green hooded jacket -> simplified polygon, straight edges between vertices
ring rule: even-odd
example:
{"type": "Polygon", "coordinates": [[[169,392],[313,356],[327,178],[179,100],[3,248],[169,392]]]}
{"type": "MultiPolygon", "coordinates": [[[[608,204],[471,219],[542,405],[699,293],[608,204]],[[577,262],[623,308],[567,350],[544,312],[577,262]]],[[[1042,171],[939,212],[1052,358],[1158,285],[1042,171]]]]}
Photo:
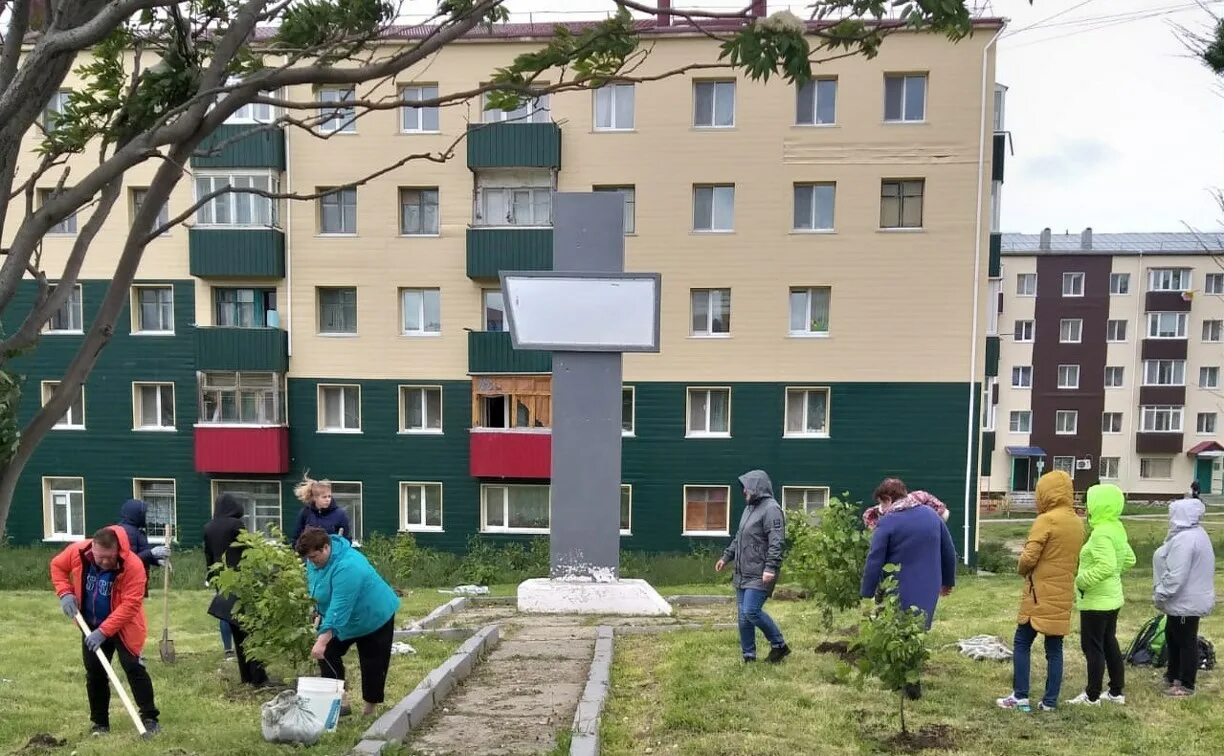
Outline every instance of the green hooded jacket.
{"type": "Polygon", "coordinates": [[[1120,488],[1112,484],[1097,484],[1087,490],[1087,513],[1091,534],[1081,549],[1076,579],[1077,607],[1082,611],[1108,611],[1121,608],[1124,602],[1121,573],[1136,564],[1135,555],[1128,542],[1126,532],[1120,518],[1123,511],[1125,498],[1120,488]]]}

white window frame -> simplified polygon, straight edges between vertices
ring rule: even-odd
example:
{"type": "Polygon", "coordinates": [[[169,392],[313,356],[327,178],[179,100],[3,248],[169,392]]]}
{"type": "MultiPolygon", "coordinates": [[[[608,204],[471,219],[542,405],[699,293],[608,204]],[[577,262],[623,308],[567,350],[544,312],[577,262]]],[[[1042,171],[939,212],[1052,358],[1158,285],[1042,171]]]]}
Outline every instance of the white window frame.
{"type": "Polygon", "coordinates": [[[635,85],[631,83],[609,83],[592,90],[592,118],[593,130],[597,132],[631,131],[635,130],[636,118],[635,85]],[[621,100],[627,97],[629,101],[629,123],[625,124],[619,123],[617,117],[618,111],[617,107],[621,100]],[[606,100],[604,107],[607,117],[607,124],[601,124],[601,100],[606,100]]]}
{"type": "Polygon", "coordinates": [[[488,533],[548,534],[551,527],[539,528],[516,528],[509,525],[509,508],[510,489],[518,488],[541,487],[548,489],[549,495],[549,522],[551,526],[551,486],[547,484],[524,484],[482,483],[480,487],[480,520],[481,532],[488,533]],[[488,491],[494,488],[499,488],[505,491],[502,501],[502,520],[504,524],[499,526],[490,526],[487,521],[488,491]]]}
{"type": "Polygon", "coordinates": [[[838,77],[833,76],[814,77],[804,84],[796,87],[796,98],[795,125],[801,127],[814,127],[818,128],[836,126],[837,122],[838,77]],[[821,120],[821,106],[829,96],[832,100],[832,117],[828,120],[821,120]],[[810,100],[812,117],[811,121],[803,120],[802,116],[804,100],[810,100]],[[821,97],[821,84],[830,85],[832,89],[825,87],[825,97],[821,97]]]}
{"type": "MultiPolygon", "coordinates": [[[[147,196],[148,187],[131,187],[130,191],[131,207],[131,212],[133,219],[140,210],[147,196]]],[[[150,230],[152,232],[167,225],[169,221],[169,209],[168,204],[163,204],[159,210],[157,215],[150,230]]],[[[163,236],[169,233],[168,229],[158,236],[163,236]]]]}
{"type": "Polygon", "coordinates": [[[398,188],[399,233],[400,237],[440,237],[441,220],[440,215],[440,191],[438,186],[403,186],[398,188]],[[405,220],[405,207],[416,206],[420,221],[420,231],[414,231],[408,230],[405,220]],[[433,230],[427,229],[425,209],[432,204],[433,210],[433,230]],[[405,195],[414,191],[417,195],[417,202],[405,202],[405,195]]]}
{"type": "MultiPolygon", "coordinates": [[[[625,502],[627,494],[628,505],[627,510],[629,527],[619,527],[619,534],[622,536],[632,536],[633,488],[632,484],[621,483],[620,487],[621,501],[622,507],[625,502]]],[[[622,520],[621,525],[625,524],[622,520]]]]}
{"type": "Polygon", "coordinates": [[[1104,375],[1104,388],[1123,388],[1125,385],[1125,366],[1110,366],[1106,365],[1104,375]],[[1117,376],[1117,382],[1111,382],[1111,376],[1117,376]]]}
{"type": "Polygon", "coordinates": [[[709,79],[694,81],[692,90],[693,104],[693,129],[728,129],[735,128],[737,119],[736,115],[738,94],[736,79],[709,79]],[[731,109],[731,122],[723,124],[715,123],[717,117],[720,92],[727,93],[726,85],[730,85],[731,109]],[[713,87],[710,102],[709,123],[702,123],[702,114],[698,112],[698,89],[705,86],[713,87]]]}
{"type": "Polygon", "coordinates": [[[268,371],[197,371],[198,426],[211,427],[280,427],[287,424],[287,415],[285,403],[285,385],[284,374],[268,371]],[[273,405],[273,418],[262,417],[254,421],[230,420],[210,420],[206,408],[206,398],[211,393],[216,395],[216,414],[219,414],[225,403],[221,398],[233,393],[232,404],[241,416],[244,394],[251,392],[257,416],[265,413],[267,399],[271,398],[273,405]],[[210,382],[210,376],[233,376],[233,382],[210,382]]]}
{"type": "Polygon", "coordinates": [[[790,287],[788,301],[788,335],[792,337],[811,338],[827,338],[830,333],[829,321],[831,320],[831,286],[813,286],[811,287],[790,287]],[[817,299],[816,294],[821,291],[827,292],[826,296],[827,308],[825,315],[823,330],[818,330],[815,325],[820,321],[813,315],[813,306],[817,299]],[[794,306],[796,295],[802,296],[804,300],[805,315],[804,320],[807,328],[803,330],[797,330],[793,327],[795,318],[794,306]]]}
{"type": "Polygon", "coordinates": [[[1144,480],[1172,480],[1174,466],[1172,457],[1156,456],[1144,456],[1139,458],[1139,479],[1144,480]],[[1155,462],[1159,462],[1163,464],[1167,464],[1169,469],[1167,474],[1161,475],[1152,475],[1150,465],[1155,462]]]}
{"type": "Polygon", "coordinates": [[[1065,298],[1081,298],[1085,296],[1085,274],[1082,272],[1064,272],[1062,275],[1062,296],[1065,298]]]}
{"type": "Polygon", "coordinates": [[[1155,311],[1147,313],[1148,327],[1147,338],[1165,340],[1188,339],[1188,312],[1173,312],[1155,311]],[[1163,325],[1167,325],[1165,322],[1170,315],[1175,321],[1174,336],[1161,335],[1163,325]]]}
{"type": "MultiPolygon", "coordinates": [[[[415,107],[404,105],[400,107],[400,134],[433,134],[440,133],[440,109],[436,106],[415,107]],[[431,113],[434,124],[434,128],[426,128],[426,123],[431,113]]],[[[400,86],[398,90],[400,101],[418,101],[439,98],[439,88],[437,84],[429,84],[415,83],[400,86]]]]}
{"type": "MultiPolygon", "coordinates": [[[[175,334],[175,310],[174,287],[170,284],[136,284],[131,287],[130,295],[131,335],[148,336],[171,336],[175,334]],[[141,294],[145,291],[169,292],[169,329],[144,329],[143,306],[141,300],[141,294]]],[[[158,308],[162,307],[163,303],[158,303],[158,308]]]]}
{"type": "Polygon", "coordinates": [[[920,124],[926,122],[927,109],[929,96],[929,74],[925,72],[897,72],[884,74],[883,99],[884,97],[883,122],[887,124],[920,124]],[[902,82],[901,89],[900,116],[896,118],[888,118],[888,82],[899,78],[902,82]],[[922,80],[922,113],[920,118],[907,118],[908,105],[913,96],[910,91],[910,80],[922,80]]]}
{"type": "Polygon", "coordinates": [[[1099,459],[1098,477],[1103,480],[1117,480],[1120,476],[1120,457],[1112,456],[1101,456],[1099,459]]]}
{"type": "Polygon", "coordinates": [[[1060,343],[1069,344],[1077,344],[1082,343],[1083,322],[1081,318],[1066,318],[1060,320],[1060,343]]]}
{"type": "MultiPolygon", "coordinates": [[[[215,501],[223,488],[232,487],[236,484],[243,485],[276,486],[276,517],[274,522],[268,522],[269,518],[264,515],[265,527],[274,525],[279,529],[283,530],[284,520],[283,488],[280,480],[258,480],[238,478],[215,478],[210,481],[211,500],[215,501]]],[[[249,506],[244,500],[243,504],[244,514],[243,523],[249,532],[267,534],[259,526],[260,520],[257,506],[249,506]]]]}
{"type": "Polygon", "coordinates": [[[1032,414],[1031,410],[1011,410],[1009,413],[1009,424],[1008,433],[1015,434],[1030,434],[1032,431],[1032,414]]]}
{"type": "Polygon", "coordinates": [[[1057,383],[1057,388],[1061,390],[1074,390],[1079,388],[1080,368],[1079,364],[1058,364],[1057,383]]]}
{"type": "MultiPolygon", "coordinates": [[[[177,481],[173,478],[132,478],[132,497],[149,504],[150,493],[144,489],[144,485],[149,483],[162,484],[168,483],[171,487],[171,519],[170,524],[174,526],[175,541],[179,541],[177,517],[177,481]]],[[[166,544],[164,525],[158,533],[153,523],[153,518],[147,518],[147,536],[150,544],[166,544]]],[[[148,507],[151,512],[152,507],[148,507]]]]}
{"type": "Polygon", "coordinates": [[[444,431],[444,393],[442,385],[414,384],[402,384],[398,386],[399,402],[399,433],[410,435],[442,435],[444,431]],[[410,403],[409,394],[415,391],[419,391],[418,400],[421,404],[421,415],[425,422],[423,427],[408,427],[408,412],[410,403]],[[438,400],[438,408],[437,427],[430,427],[428,395],[436,392],[438,400]]]}
{"type": "Polygon", "coordinates": [[[732,426],[731,386],[694,386],[686,388],[686,405],[685,410],[686,438],[731,438],[732,426]],[[711,415],[710,411],[712,403],[709,398],[716,392],[725,393],[727,409],[727,429],[723,431],[713,431],[709,430],[711,415]],[[705,416],[705,430],[695,430],[690,426],[692,405],[695,393],[708,393],[705,416]]]}
{"type": "Polygon", "coordinates": [[[1012,370],[1012,378],[1011,387],[1017,389],[1032,389],[1032,365],[1015,365],[1012,370]],[[1016,379],[1022,379],[1027,375],[1027,381],[1016,379]]]}
{"type": "Polygon", "coordinates": [[[801,513],[811,522],[818,521],[824,509],[827,508],[831,493],[830,486],[813,486],[791,485],[782,487],[781,503],[784,513],[801,513]],[[801,510],[788,506],[787,497],[788,492],[801,492],[803,509],[801,510]],[[809,498],[809,494],[817,493],[822,500],[814,510],[810,508],[813,503],[809,498]]]}
{"type": "Polygon", "coordinates": [[[714,484],[684,484],[683,488],[682,511],[682,536],[689,537],[725,537],[730,535],[730,523],[732,503],[730,486],[714,484]],[[706,489],[713,490],[718,489],[726,492],[726,510],[725,525],[723,529],[715,531],[703,530],[688,530],[687,525],[687,506],[689,502],[688,495],[689,489],[706,489]]]}
{"type": "Polygon", "coordinates": [[[132,385],[133,417],[133,431],[146,432],[177,432],[177,400],[175,383],[168,381],[134,381],[132,385]],[[147,388],[157,388],[157,424],[147,424],[143,415],[143,391],[147,388]],[[161,389],[165,387],[170,387],[172,423],[168,426],[160,424],[163,396],[161,389]]]}
{"type": "MultiPolygon", "coordinates": [[[[221,194],[199,207],[195,214],[195,225],[200,228],[255,229],[279,228],[279,202],[250,192],[232,191],[221,194]],[[224,222],[217,222],[217,209],[224,202],[229,219],[224,222]],[[253,222],[241,223],[236,221],[240,204],[253,222]],[[265,215],[269,223],[255,222],[257,218],[265,215]]],[[[195,201],[199,202],[203,197],[227,187],[260,189],[275,193],[280,191],[279,175],[271,170],[249,169],[231,170],[210,170],[196,171],[192,183],[195,201]],[[201,186],[205,181],[208,185],[206,192],[201,186]]]]}
{"type": "MultiPolygon", "coordinates": [[[[444,491],[444,484],[439,481],[401,481],[399,485],[399,532],[444,532],[445,514],[444,491]],[[421,493],[419,518],[420,524],[410,523],[408,518],[409,494],[415,488],[421,493]],[[439,522],[436,526],[428,524],[427,517],[428,491],[436,490],[439,508],[439,522]]],[[[482,487],[482,513],[483,509],[483,485],[482,487]]]]}
{"type": "Polygon", "coordinates": [[[81,476],[59,475],[42,476],[44,532],[44,542],[75,542],[87,537],[85,524],[86,520],[85,479],[81,476]],[[55,530],[56,494],[67,497],[64,499],[66,530],[55,530]],[[80,523],[74,522],[72,495],[78,495],[80,499],[80,523]],[[74,481],[78,483],[77,487],[52,489],[53,481],[74,481]]]}
{"type": "Polygon", "coordinates": [[[1185,407],[1181,405],[1142,405],[1140,409],[1141,422],[1139,431],[1143,433],[1174,433],[1179,434],[1183,432],[1185,407]],[[1167,419],[1168,429],[1158,429],[1159,422],[1162,417],[1167,419]]]}
{"type": "Polygon", "coordinates": [[[327,237],[342,236],[358,236],[358,191],[356,187],[337,188],[321,187],[317,191],[327,193],[318,198],[318,235],[327,237]],[[340,224],[339,229],[329,229],[325,227],[326,212],[329,208],[335,212],[340,224]],[[352,227],[348,228],[346,223],[351,209],[352,227]]]}
{"type": "Polygon", "coordinates": [[[362,434],[362,394],[360,384],[340,383],[321,383],[316,385],[317,411],[317,432],[331,434],[362,434]],[[340,390],[340,426],[327,426],[325,394],[330,390],[340,390]],[[342,424],[346,421],[344,407],[349,391],[355,391],[357,412],[356,427],[349,427],[342,424]]]}
{"type": "Polygon", "coordinates": [[[1124,319],[1111,319],[1107,320],[1106,339],[1107,343],[1125,343],[1128,339],[1128,321],[1124,319]],[[1117,331],[1121,330],[1120,338],[1117,331]]]}
{"type": "Polygon", "coordinates": [[[837,199],[837,183],[832,181],[793,182],[792,195],[793,210],[792,217],[792,232],[802,234],[824,234],[835,233],[837,199]],[[800,201],[800,190],[805,190],[807,194],[806,207],[802,207],[800,201]],[[827,199],[827,212],[822,213],[822,197],[827,199]],[[821,220],[822,216],[827,216],[827,225],[821,220]],[[800,222],[801,214],[805,219],[800,222]]]}
{"type": "Polygon", "coordinates": [[[830,434],[831,404],[831,388],[823,386],[787,386],[784,392],[783,438],[828,438],[830,434]],[[823,430],[811,430],[807,428],[808,407],[812,393],[823,394],[824,398],[824,415],[823,430]],[[802,396],[803,407],[804,429],[800,431],[792,431],[789,427],[789,419],[792,396],[802,396]]]}
{"type": "Polygon", "coordinates": [[[1055,425],[1055,434],[1071,436],[1078,434],[1078,410],[1056,410],[1055,425]]]}
{"type": "Polygon", "coordinates": [[[1149,359],[1143,361],[1143,386],[1185,386],[1185,375],[1186,359],[1149,359]],[[1162,367],[1167,367],[1170,374],[1170,382],[1160,382],[1162,367]],[[1156,381],[1151,380],[1154,369],[1156,381]],[[1180,381],[1177,377],[1180,372],[1180,381]]]}
{"type": "Polygon", "coordinates": [[[319,103],[339,104],[339,107],[319,107],[317,131],[323,134],[357,134],[357,116],[356,107],[352,105],[342,105],[356,100],[355,88],[350,86],[320,86],[315,91],[315,98],[319,103]]]}
{"type": "Polygon", "coordinates": [[[1149,291],[1162,291],[1183,292],[1192,290],[1192,272],[1190,268],[1155,268],[1149,269],[1149,291]]]}
{"type": "Polygon", "coordinates": [[[402,336],[411,337],[435,338],[441,336],[442,332],[441,319],[442,308],[440,287],[406,287],[399,289],[400,313],[400,332],[402,336]],[[419,301],[415,309],[419,324],[421,328],[410,330],[408,326],[408,319],[410,312],[408,300],[410,295],[419,295],[419,301]],[[429,308],[427,302],[431,293],[436,297],[438,316],[437,328],[433,330],[427,322],[427,312],[429,308]]]}
{"type": "Polygon", "coordinates": [[[1124,413],[1116,411],[1102,411],[1101,432],[1104,434],[1118,434],[1122,433],[1124,425],[1124,413]],[[1117,423],[1111,422],[1116,419],[1117,423]]]}
{"type": "Polygon", "coordinates": [[[486,123],[499,123],[503,122],[526,123],[548,123],[551,119],[549,102],[551,98],[547,92],[533,96],[524,96],[519,107],[513,110],[508,111],[497,108],[488,109],[488,99],[489,95],[487,91],[482,97],[482,109],[481,122],[486,123]]]}
{"type": "Polygon", "coordinates": [[[1013,339],[1013,343],[1033,343],[1035,339],[1035,320],[1029,319],[1019,319],[1014,321],[1013,339]]]}
{"type": "Polygon", "coordinates": [[[503,294],[500,288],[481,289],[481,330],[485,332],[502,332],[507,330],[505,314],[506,311],[503,294]],[[489,312],[501,312],[501,321],[498,328],[490,328],[489,312]],[[490,306],[490,297],[496,297],[497,307],[490,306]]]}
{"type": "Polygon", "coordinates": [[[81,283],[73,284],[73,289],[68,298],[61,307],[43,327],[42,333],[46,335],[83,334],[83,289],[81,283]],[[52,328],[51,324],[55,316],[65,312],[68,312],[69,328],[52,328]]]}
{"type": "Polygon", "coordinates": [[[39,120],[45,131],[54,131],[56,126],[53,122],[55,116],[62,115],[69,101],[72,91],[71,89],[59,89],[51,94],[40,115],[39,120]]]}
{"type": "Polygon", "coordinates": [[[518,228],[551,228],[553,220],[553,187],[544,185],[521,185],[519,186],[480,186],[477,193],[476,218],[473,225],[477,227],[518,228]],[[516,193],[528,193],[528,201],[522,204],[530,209],[530,217],[520,220],[515,201],[516,193]],[[493,218],[489,198],[496,194],[501,194],[501,203],[505,209],[505,217],[493,218]],[[536,208],[543,208],[548,216],[542,219],[537,217],[536,208]]]}
{"type": "Polygon", "coordinates": [[[1016,281],[1016,296],[1021,297],[1036,297],[1037,291],[1037,273],[1034,272],[1030,273],[1018,273],[1016,281]]]}
{"type": "Polygon", "coordinates": [[[1053,457],[1052,470],[1061,470],[1074,477],[1075,471],[1076,457],[1072,455],[1059,455],[1053,457]]]}
{"type": "MultiPolygon", "coordinates": [[[[53,426],[52,430],[65,430],[82,431],[86,430],[85,386],[83,385],[79,388],[80,404],[80,419],[73,417],[73,406],[75,402],[69,406],[65,413],[53,426]]],[[[43,380],[40,385],[41,401],[41,406],[45,406],[50,400],[61,381],[49,380],[43,380]]]]}
{"type": "Polygon", "coordinates": [[[636,386],[630,385],[622,385],[622,437],[636,437],[636,386]],[[624,402],[626,393],[629,395],[630,405],[629,429],[624,428],[624,402]]]}
{"type": "Polygon", "coordinates": [[[693,212],[692,217],[692,229],[693,233],[712,234],[720,234],[733,233],[735,229],[735,203],[736,199],[735,184],[693,184],[692,189],[693,212]],[[700,226],[697,214],[698,202],[698,192],[710,191],[710,215],[708,227],[700,226]],[[729,218],[723,218],[718,211],[718,204],[716,199],[720,191],[730,192],[731,208],[729,218]]]}
{"type": "Polygon", "coordinates": [[[1200,389],[1218,389],[1220,382],[1220,368],[1217,366],[1200,366],[1198,385],[1200,389]]]}
{"type": "Polygon", "coordinates": [[[1202,326],[1201,341],[1204,343],[1221,343],[1224,339],[1224,320],[1214,319],[1205,319],[1202,326]]]}
{"type": "Polygon", "coordinates": [[[1224,273],[1218,272],[1205,274],[1204,287],[1204,293],[1211,295],[1220,295],[1224,294],[1224,273]]]}
{"type": "Polygon", "coordinates": [[[1111,296],[1122,296],[1130,294],[1130,272],[1116,272],[1110,274],[1109,283],[1111,296]]]}
{"type": "Polygon", "coordinates": [[[713,303],[715,291],[726,298],[727,306],[727,321],[731,320],[732,312],[731,291],[729,287],[715,287],[711,288],[696,288],[690,290],[690,338],[729,338],[731,334],[729,322],[726,326],[726,330],[718,331],[714,330],[716,321],[713,303]],[[705,300],[706,314],[704,330],[697,330],[695,321],[696,305],[703,296],[705,300]]]}
{"type": "Polygon", "coordinates": [[[1196,414],[1196,433],[1200,435],[1215,435],[1217,427],[1217,413],[1213,412],[1200,412],[1196,414]]]}

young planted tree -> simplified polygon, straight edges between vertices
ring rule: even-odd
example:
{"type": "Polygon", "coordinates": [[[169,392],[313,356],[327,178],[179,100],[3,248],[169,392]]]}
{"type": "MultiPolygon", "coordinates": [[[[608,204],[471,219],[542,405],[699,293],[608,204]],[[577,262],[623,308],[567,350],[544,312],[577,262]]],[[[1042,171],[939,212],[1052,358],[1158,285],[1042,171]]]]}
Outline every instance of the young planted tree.
{"type": "Polygon", "coordinates": [[[870,615],[865,617],[852,649],[861,654],[856,666],[860,681],[869,676],[877,678],[886,688],[897,692],[902,735],[909,735],[905,718],[906,686],[918,684],[922,667],[930,653],[925,643],[925,617],[919,609],[902,607],[899,598],[896,575],[901,569],[899,565],[890,564],[885,566],[886,577],[881,585],[883,596],[870,615]]]}
{"type": "Polygon", "coordinates": [[[840,498],[831,498],[821,514],[819,523],[814,526],[793,515],[788,519],[786,571],[806,589],[820,605],[825,625],[831,625],[835,614],[858,605],[861,581],[870,539],[862,525],[859,505],[849,500],[849,493],[840,498]]]}
{"type": "MultiPolygon", "coordinates": [[[[887,35],[898,30],[926,30],[957,40],[972,32],[972,22],[963,0],[814,0],[806,22],[785,11],[760,19],[761,2],[736,12],[666,10],[676,21],[718,42],[718,53],[673,70],[644,69],[649,53],[629,12],[658,13],[660,8],[631,0],[609,0],[618,12],[604,21],[572,28],[561,25],[540,49],[509,60],[478,87],[414,101],[376,94],[380,86],[470,34],[509,18],[505,0],[438,0],[433,17],[407,35],[395,32],[400,6],[388,0],[0,0],[0,266],[0,541],[19,476],[40,441],[71,404],[112,335],[147,244],[166,229],[191,219],[198,208],[226,192],[244,192],[287,201],[314,199],[319,195],[227,187],[197,198],[194,205],[158,228],[158,212],[187,172],[192,154],[214,154],[225,146],[208,140],[233,113],[250,104],[274,106],[278,117],[235,138],[266,129],[293,128],[322,139],[318,126],[335,115],[312,95],[297,100],[291,94],[324,85],[354,88],[344,110],[356,119],[376,109],[457,105],[488,94],[488,108],[514,109],[523,96],[593,88],[612,82],[647,82],[698,70],[741,70],[749,79],[804,82],[819,63],[838,57],[875,54],[887,35]],[[46,404],[21,428],[16,420],[21,388],[12,361],[37,347],[41,328],[69,298],[95,238],[114,209],[127,173],[147,162],[158,166],[121,246],[108,289],[78,349],[46,404]],[[79,213],[84,221],[65,260],[53,268],[42,259],[41,240],[51,228],[79,213]],[[45,109],[72,71],[73,89],[51,118],[42,118],[45,109]],[[23,278],[36,282],[37,292],[30,303],[16,297],[23,278]],[[33,132],[40,146],[32,155],[22,143],[33,132]]],[[[390,157],[382,169],[332,188],[351,188],[417,161],[446,161],[454,155],[459,139],[446,150],[390,157]]]]}

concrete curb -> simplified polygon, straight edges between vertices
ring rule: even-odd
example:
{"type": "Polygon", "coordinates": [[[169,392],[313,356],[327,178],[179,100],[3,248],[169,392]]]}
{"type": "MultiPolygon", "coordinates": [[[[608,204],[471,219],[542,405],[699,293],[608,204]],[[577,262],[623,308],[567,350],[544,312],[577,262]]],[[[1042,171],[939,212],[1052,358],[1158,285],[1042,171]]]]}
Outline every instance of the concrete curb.
{"type": "MultiPolygon", "coordinates": [[[[500,625],[490,624],[476,631],[449,657],[422,680],[413,691],[375,721],[363,735],[361,740],[351,753],[362,756],[381,753],[383,748],[390,743],[399,743],[414,729],[418,727],[465,677],[469,675],[481,658],[494,648],[500,640],[500,625]]],[[[438,615],[444,617],[449,611],[438,615]]]]}
{"type": "Polygon", "coordinates": [[[431,637],[449,640],[464,640],[471,636],[473,632],[472,628],[456,627],[447,628],[426,628],[399,630],[393,631],[396,639],[419,637],[431,637]]]}
{"type": "Polygon", "coordinates": [[[473,603],[485,605],[496,605],[515,606],[517,603],[517,596],[497,596],[481,595],[470,597],[473,603]]]}
{"type": "Polygon", "coordinates": [[[441,621],[444,617],[464,609],[470,601],[470,597],[460,596],[436,608],[425,617],[418,621],[408,626],[405,630],[418,630],[432,627],[441,621]]]}
{"type": "Polygon", "coordinates": [[[739,628],[736,623],[714,623],[710,624],[692,623],[678,623],[667,625],[627,626],[619,626],[615,628],[615,635],[650,635],[682,630],[687,631],[701,630],[718,631],[735,629],[739,628]]]}
{"type": "Polygon", "coordinates": [[[730,603],[734,601],[734,596],[718,595],[678,595],[665,598],[670,604],[683,606],[684,605],[705,605],[725,603],[730,603]]]}
{"type": "Polygon", "coordinates": [[[570,756],[598,756],[600,749],[599,734],[602,711],[610,689],[610,680],[615,630],[609,626],[599,626],[596,639],[588,680],[575,712],[572,730],[570,756]]]}

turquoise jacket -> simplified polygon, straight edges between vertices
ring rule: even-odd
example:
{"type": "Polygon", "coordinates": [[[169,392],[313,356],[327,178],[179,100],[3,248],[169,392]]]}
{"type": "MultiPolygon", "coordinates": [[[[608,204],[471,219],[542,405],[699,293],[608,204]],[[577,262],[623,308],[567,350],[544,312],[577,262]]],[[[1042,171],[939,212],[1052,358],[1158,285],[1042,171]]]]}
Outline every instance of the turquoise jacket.
{"type": "Polygon", "coordinates": [[[1112,484],[1098,484],[1089,488],[1086,495],[1088,520],[1092,532],[1080,552],[1078,573],[1076,579],[1077,605],[1080,610],[1107,611],[1122,608],[1124,601],[1121,573],[1135,565],[1136,558],[1128,542],[1127,534],[1120,518],[1124,508],[1125,498],[1120,488],[1112,484]]]}
{"type": "Polygon", "coordinates": [[[321,635],[330,629],[339,640],[349,640],[368,635],[386,624],[397,612],[400,602],[394,591],[375,570],[363,554],[353,548],[345,538],[331,534],[331,557],[321,569],[307,560],[308,589],[317,606],[321,618],[317,631],[321,635]]]}

